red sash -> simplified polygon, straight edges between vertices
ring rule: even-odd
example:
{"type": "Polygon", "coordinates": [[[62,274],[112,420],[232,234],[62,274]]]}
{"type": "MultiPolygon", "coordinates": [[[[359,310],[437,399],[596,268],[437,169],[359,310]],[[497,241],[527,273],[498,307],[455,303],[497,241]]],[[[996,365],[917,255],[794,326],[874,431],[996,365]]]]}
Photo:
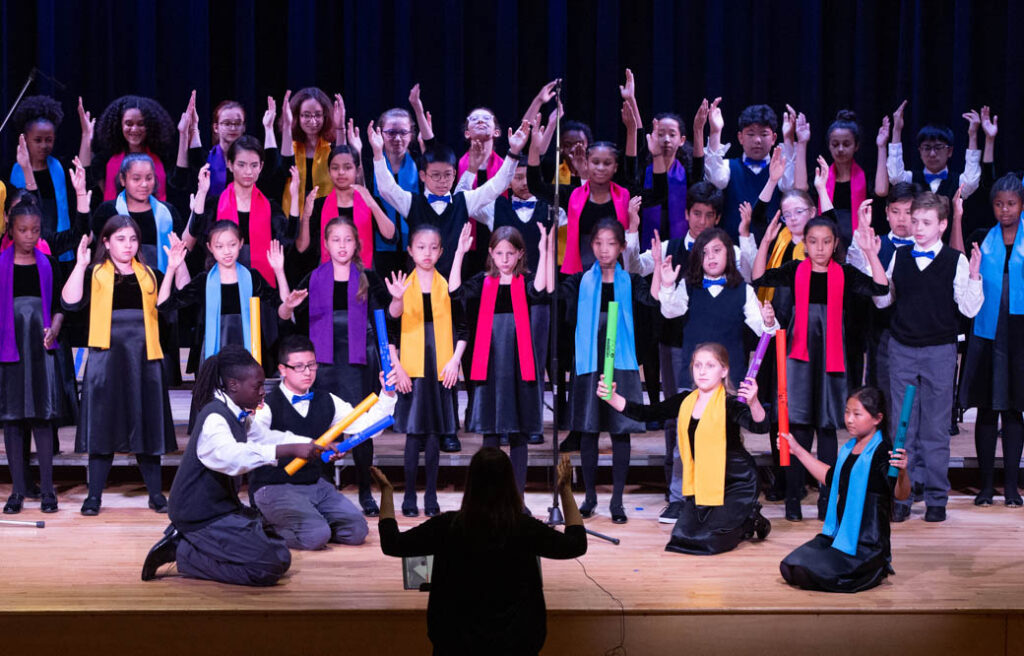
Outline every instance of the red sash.
{"type": "MultiPolygon", "coordinates": [[[[843,336],[843,299],[845,279],[844,272],[841,266],[833,260],[829,262],[827,273],[826,338],[826,371],[830,373],[841,373],[845,371],[843,336]]],[[[812,266],[810,259],[805,259],[797,267],[794,286],[795,302],[795,310],[792,347],[789,356],[797,360],[809,361],[807,340],[811,270],[812,266]]]]}
{"type": "MultiPolygon", "coordinates": [[[[250,256],[251,268],[256,269],[271,286],[275,288],[277,284],[276,277],[267,257],[271,239],[271,206],[269,201],[257,187],[253,185],[250,209],[249,234],[250,256]]],[[[234,182],[226,186],[219,198],[216,216],[217,220],[229,220],[238,224],[238,213],[234,182]]]]}
{"type": "MultiPolygon", "coordinates": [[[[471,380],[485,380],[487,375],[495,306],[499,285],[499,278],[494,276],[485,276],[483,285],[471,367],[471,380]]],[[[524,381],[535,381],[536,377],[529,311],[526,298],[524,277],[520,275],[512,278],[511,285],[511,294],[521,376],[524,381]]]]}
{"type": "MultiPolygon", "coordinates": [[[[360,252],[364,268],[372,269],[373,263],[373,239],[371,211],[358,191],[353,190],[353,220],[357,230],[357,235],[360,242],[360,252]]],[[[326,226],[330,220],[338,217],[337,190],[333,189],[326,197],[321,211],[320,222],[320,241],[321,263],[330,260],[330,256],[324,244],[326,226]]]]}
{"type": "MultiPolygon", "coordinates": [[[[590,195],[589,181],[573,191],[569,199],[567,237],[564,260],[560,271],[565,274],[574,274],[582,271],[582,263],[579,245],[579,223],[582,210],[590,195]]],[[[630,197],[628,190],[612,182],[609,186],[617,220],[626,228],[629,224],[628,209],[630,197]]]]}

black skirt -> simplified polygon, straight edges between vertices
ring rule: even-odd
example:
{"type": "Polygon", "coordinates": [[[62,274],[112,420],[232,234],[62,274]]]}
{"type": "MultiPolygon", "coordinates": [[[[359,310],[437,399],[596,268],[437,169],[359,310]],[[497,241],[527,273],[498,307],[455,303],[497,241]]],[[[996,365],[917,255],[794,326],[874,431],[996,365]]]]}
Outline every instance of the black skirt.
{"type": "MultiPolygon", "coordinates": [[[[643,432],[647,429],[642,423],[628,418],[596,395],[597,384],[603,371],[603,358],[606,336],[607,312],[601,312],[599,318],[597,342],[593,348],[598,348],[597,359],[598,371],[577,376],[574,359],[570,363],[569,406],[570,410],[569,423],[569,430],[590,433],[598,433],[604,431],[614,434],[643,432]]],[[[629,401],[643,403],[642,384],[638,370],[625,370],[615,369],[613,375],[617,393],[629,401]]],[[[573,331],[565,330],[569,335],[569,352],[574,355],[575,351],[575,337],[573,331]]]]}
{"type": "MultiPolygon", "coordinates": [[[[796,360],[790,356],[787,360],[787,380],[789,421],[794,424],[803,424],[815,427],[836,429],[844,426],[844,418],[847,389],[846,373],[827,373],[826,368],[826,306],[822,304],[810,304],[808,314],[807,361],[796,360]]],[[[793,343],[788,346],[792,354],[793,343]]]]}
{"type": "MultiPolygon", "coordinates": [[[[181,386],[180,351],[178,336],[178,312],[161,312],[159,316],[160,328],[160,341],[164,356],[163,364],[167,381],[169,386],[181,386]]],[[[141,260],[156,271],[158,262],[157,251],[158,246],[154,244],[141,244],[139,250],[141,260]]]]}
{"type": "Polygon", "coordinates": [[[699,555],[712,555],[732,550],[743,540],[752,537],[754,532],[754,521],[760,513],[759,488],[756,466],[750,455],[744,450],[729,449],[726,454],[724,501],[722,506],[698,506],[693,496],[684,497],[680,516],[673,529],[666,551],[699,555]]]}
{"type": "Polygon", "coordinates": [[[366,341],[366,365],[348,363],[349,354],[348,339],[348,311],[333,311],[334,364],[320,363],[314,385],[315,388],[334,394],[343,400],[354,406],[371,393],[380,393],[379,375],[381,367],[375,332],[372,326],[368,326],[366,341]]]}
{"type": "Polygon", "coordinates": [[[1019,336],[1024,335],[1024,316],[1009,315],[1009,276],[1004,274],[995,339],[980,338],[971,331],[964,363],[964,371],[959,393],[959,406],[966,408],[974,407],[999,411],[1024,411],[1024,349],[1019,336]]]}
{"type": "Polygon", "coordinates": [[[820,534],[792,552],[780,563],[782,577],[789,583],[805,589],[832,592],[859,592],[876,586],[892,573],[890,543],[890,501],[878,494],[868,492],[866,496],[856,555],[851,556],[831,547],[833,538],[820,534]]]}
{"type": "MultiPolygon", "coordinates": [[[[267,309],[266,305],[261,305],[261,360],[265,375],[269,377],[277,377],[275,343],[278,338],[276,316],[276,308],[274,313],[275,320],[269,320],[267,316],[267,309]]],[[[245,343],[242,314],[223,314],[220,318],[220,346],[231,344],[239,345],[248,349],[250,345],[245,343]]],[[[205,348],[204,335],[200,333],[198,343],[192,347],[187,364],[186,371],[190,373],[196,373],[205,360],[205,348]]]]}
{"type": "Polygon", "coordinates": [[[452,400],[453,389],[445,388],[438,378],[433,322],[424,322],[424,377],[412,379],[412,391],[407,394],[398,394],[395,415],[395,431],[408,434],[427,434],[450,435],[456,433],[456,423],[455,412],[452,400]]]}
{"type": "Polygon", "coordinates": [[[13,297],[15,340],[20,358],[17,362],[0,363],[0,421],[13,421],[27,419],[50,421],[60,418],[65,412],[67,398],[55,350],[47,350],[43,344],[43,328],[41,298],[32,296],[13,297]]]}
{"type": "Polygon", "coordinates": [[[486,434],[521,433],[529,435],[542,433],[542,385],[538,382],[543,380],[543,370],[534,356],[536,377],[534,381],[524,381],[522,377],[514,318],[512,313],[494,313],[487,377],[485,381],[473,382],[472,404],[468,431],[486,434]]]}
{"type": "Polygon", "coordinates": [[[162,360],[148,360],[142,309],[122,309],[112,311],[110,349],[90,348],[83,381],[81,417],[76,436],[76,452],[109,455],[116,452],[157,455],[177,450],[176,442],[162,360]]]}

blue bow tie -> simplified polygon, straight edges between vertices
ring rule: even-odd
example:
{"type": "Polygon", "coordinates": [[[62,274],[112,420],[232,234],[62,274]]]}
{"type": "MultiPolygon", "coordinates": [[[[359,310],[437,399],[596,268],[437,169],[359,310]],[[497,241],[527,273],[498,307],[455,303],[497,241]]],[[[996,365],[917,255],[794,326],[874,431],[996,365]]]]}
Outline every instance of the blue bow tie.
{"type": "Polygon", "coordinates": [[[914,240],[910,239],[905,239],[896,237],[892,237],[891,240],[894,246],[910,246],[914,244],[914,240]]]}
{"type": "Polygon", "coordinates": [[[525,209],[534,209],[537,201],[525,201],[513,200],[512,205],[514,210],[525,209]]]}
{"type": "Polygon", "coordinates": [[[723,277],[713,279],[705,277],[703,280],[703,285],[704,289],[708,289],[716,285],[725,287],[726,283],[726,279],[723,277]]]}
{"type": "Polygon", "coordinates": [[[948,170],[944,170],[938,173],[932,173],[924,172],[924,178],[926,183],[930,185],[935,179],[942,180],[946,180],[948,177],[948,170]]]}
{"type": "Polygon", "coordinates": [[[428,193],[427,196],[428,203],[443,202],[447,204],[451,204],[451,199],[450,195],[440,196],[428,193]]]}
{"type": "Polygon", "coordinates": [[[308,393],[300,395],[292,395],[291,399],[291,403],[294,405],[300,402],[305,401],[310,401],[313,397],[313,392],[308,392],[308,393]]]}
{"type": "Polygon", "coordinates": [[[922,257],[926,258],[933,261],[935,257],[935,253],[931,251],[924,251],[912,250],[911,255],[915,258],[922,257]]]}
{"type": "Polygon", "coordinates": [[[243,410],[238,413],[237,419],[240,423],[244,423],[247,417],[249,417],[251,413],[247,411],[243,410]]]}
{"type": "Polygon", "coordinates": [[[756,160],[752,159],[748,157],[743,157],[743,164],[748,167],[751,167],[755,166],[763,168],[768,165],[768,159],[756,160]]]}

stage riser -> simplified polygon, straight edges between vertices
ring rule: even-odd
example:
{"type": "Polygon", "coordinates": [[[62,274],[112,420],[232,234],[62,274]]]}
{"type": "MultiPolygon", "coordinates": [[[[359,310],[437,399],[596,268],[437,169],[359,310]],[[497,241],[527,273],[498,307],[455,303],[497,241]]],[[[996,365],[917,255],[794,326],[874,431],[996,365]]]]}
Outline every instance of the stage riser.
{"type": "MultiPolygon", "coordinates": [[[[424,612],[382,612],[228,613],[10,613],[0,616],[0,629],[5,637],[3,654],[26,655],[107,653],[111,656],[153,656],[191,654],[322,654],[342,652],[368,654],[430,654],[424,612]]],[[[626,649],[632,655],[725,654],[828,654],[834,656],[896,653],[902,656],[936,656],[940,654],[966,654],[981,656],[1006,656],[1024,651],[1024,617],[1020,614],[894,614],[874,613],[818,614],[796,611],[792,613],[630,614],[626,616],[626,649]]],[[[542,654],[561,655],[602,654],[619,642],[619,615],[558,612],[549,614],[547,642],[542,654]]]]}

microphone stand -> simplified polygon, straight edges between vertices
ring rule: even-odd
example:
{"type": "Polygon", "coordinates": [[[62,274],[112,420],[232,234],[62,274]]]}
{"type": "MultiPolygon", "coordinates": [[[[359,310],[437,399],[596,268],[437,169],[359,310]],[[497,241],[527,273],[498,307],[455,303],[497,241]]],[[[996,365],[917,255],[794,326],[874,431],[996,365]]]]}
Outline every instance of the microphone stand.
{"type": "MultiPolygon", "coordinates": [[[[550,325],[550,364],[552,376],[552,392],[553,396],[552,411],[553,422],[552,435],[552,479],[554,489],[552,503],[546,523],[552,526],[564,524],[564,517],[559,505],[559,491],[557,485],[557,470],[560,458],[558,445],[559,423],[559,394],[562,390],[564,382],[560,369],[558,353],[559,299],[559,286],[557,261],[559,230],[561,143],[561,118],[556,110],[556,129],[555,136],[556,146],[553,202],[549,208],[549,224],[555,227],[555,256],[551,264],[555,281],[551,300],[550,325]]],[[[586,533],[617,545],[621,543],[619,539],[585,528],[586,533]]],[[[557,107],[561,107],[561,80],[555,87],[557,107]]]]}
{"type": "Polygon", "coordinates": [[[17,97],[0,125],[0,134],[1,134],[15,111],[22,100],[25,94],[35,78],[37,69],[34,66],[29,73],[27,78],[17,97]]]}

